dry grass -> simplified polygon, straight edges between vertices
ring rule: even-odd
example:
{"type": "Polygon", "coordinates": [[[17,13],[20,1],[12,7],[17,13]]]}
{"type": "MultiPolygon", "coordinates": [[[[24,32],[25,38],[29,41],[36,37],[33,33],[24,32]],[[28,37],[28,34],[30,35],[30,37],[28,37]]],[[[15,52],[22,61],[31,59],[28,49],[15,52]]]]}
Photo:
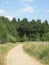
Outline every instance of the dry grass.
{"type": "Polygon", "coordinates": [[[28,53],[30,56],[34,56],[38,59],[43,63],[47,65],[49,65],[49,42],[32,42],[28,43],[28,41],[24,46],[24,51],[28,53]]]}
{"type": "Polygon", "coordinates": [[[5,57],[7,53],[9,50],[17,45],[17,43],[15,44],[9,43],[7,44],[0,44],[0,65],[4,65],[5,62],[6,64],[6,58],[5,57]]]}

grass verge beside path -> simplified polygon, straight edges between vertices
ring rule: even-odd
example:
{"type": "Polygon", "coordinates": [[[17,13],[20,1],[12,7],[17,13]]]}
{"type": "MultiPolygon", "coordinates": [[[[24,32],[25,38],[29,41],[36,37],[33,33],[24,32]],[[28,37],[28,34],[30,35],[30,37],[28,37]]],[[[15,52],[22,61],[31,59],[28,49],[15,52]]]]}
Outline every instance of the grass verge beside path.
{"type": "Polygon", "coordinates": [[[23,48],[25,52],[29,54],[29,55],[33,57],[33,56],[37,58],[39,61],[40,59],[40,62],[46,65],[49,65],[49,42],[28,42],[30,43],[27,42],[24,46],[23,48]]]}
{"type": "Polygon", "coordinates": [[[10,43],[6,44],[0,44],[0,65],[5,65],[6,61],[6,58],[5,57],[8,51],[12,48],[18,45],[18,43],[15,43],[11,44],[13,43],[10,43]]]}

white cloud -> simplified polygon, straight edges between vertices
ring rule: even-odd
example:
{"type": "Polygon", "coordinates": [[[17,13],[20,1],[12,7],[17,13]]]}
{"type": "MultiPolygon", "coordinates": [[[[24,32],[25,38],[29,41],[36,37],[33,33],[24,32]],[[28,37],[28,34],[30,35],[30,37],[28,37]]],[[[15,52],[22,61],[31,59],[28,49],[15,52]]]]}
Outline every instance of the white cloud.
{"type": "Polygon", "coordinates": [[[46,10],[46,12],[49,12],[49,10],[46,10]]]}
{"type": "Polygon", "coordinates": [[[12,20],[13,17],[9,15],[7,16],[6,17],[10,20],[12,20]]]}
{"type": "Polygon", "coordinates": [[[12,20],[13,17],[9,15],[9,13],[2,9],[0,9],[0,14],[2,14],[10,20],[12,20]]]}
{"type": "Polygon", "coordinates": [[[7,5],[11,3],[9,1],[5,1],[5,5],[6,3],[7,5]]]}
{"type": "Polygon", "coordinates": [[[4,14],[6,12],[2,9],[0,9],[0,14],[4,14]]]}
{"type": "Polygon", "coordinates": [[[35,10],[31,7],[29,6],[20,10],[19,11],[23,13],[33,13],[34,11],[35,10]]]}

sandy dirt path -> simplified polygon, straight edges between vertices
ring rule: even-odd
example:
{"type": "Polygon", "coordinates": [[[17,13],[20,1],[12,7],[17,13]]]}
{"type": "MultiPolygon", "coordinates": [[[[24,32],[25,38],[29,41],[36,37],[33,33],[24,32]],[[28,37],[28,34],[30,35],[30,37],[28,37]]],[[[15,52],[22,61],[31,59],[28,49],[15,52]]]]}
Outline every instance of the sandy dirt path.
{"type": "Polygon", "coordinates": [[[22,47],[24,46],[21,44],[19,45],[18,46],[14,48],[9,51],[6,58],[7,58],[7,65],[44,65],[42,64],[34,58],[31,57],[24,52],[22,47]]]}

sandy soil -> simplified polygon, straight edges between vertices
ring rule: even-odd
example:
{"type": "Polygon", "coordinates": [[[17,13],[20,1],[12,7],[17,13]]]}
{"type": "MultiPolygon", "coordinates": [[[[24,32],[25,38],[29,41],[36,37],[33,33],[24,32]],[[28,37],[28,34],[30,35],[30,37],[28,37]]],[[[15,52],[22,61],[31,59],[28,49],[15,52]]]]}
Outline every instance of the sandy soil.
{"type": "Polygon", "coordinates": [[[36,59],[31,57],[24,52],[22,47],[24,46],[21,44],[19,45],[18,46],[14,48],[9,51],[6,58],[7,58],[7,65],[44,65],[42,64],[36,59]]]}

